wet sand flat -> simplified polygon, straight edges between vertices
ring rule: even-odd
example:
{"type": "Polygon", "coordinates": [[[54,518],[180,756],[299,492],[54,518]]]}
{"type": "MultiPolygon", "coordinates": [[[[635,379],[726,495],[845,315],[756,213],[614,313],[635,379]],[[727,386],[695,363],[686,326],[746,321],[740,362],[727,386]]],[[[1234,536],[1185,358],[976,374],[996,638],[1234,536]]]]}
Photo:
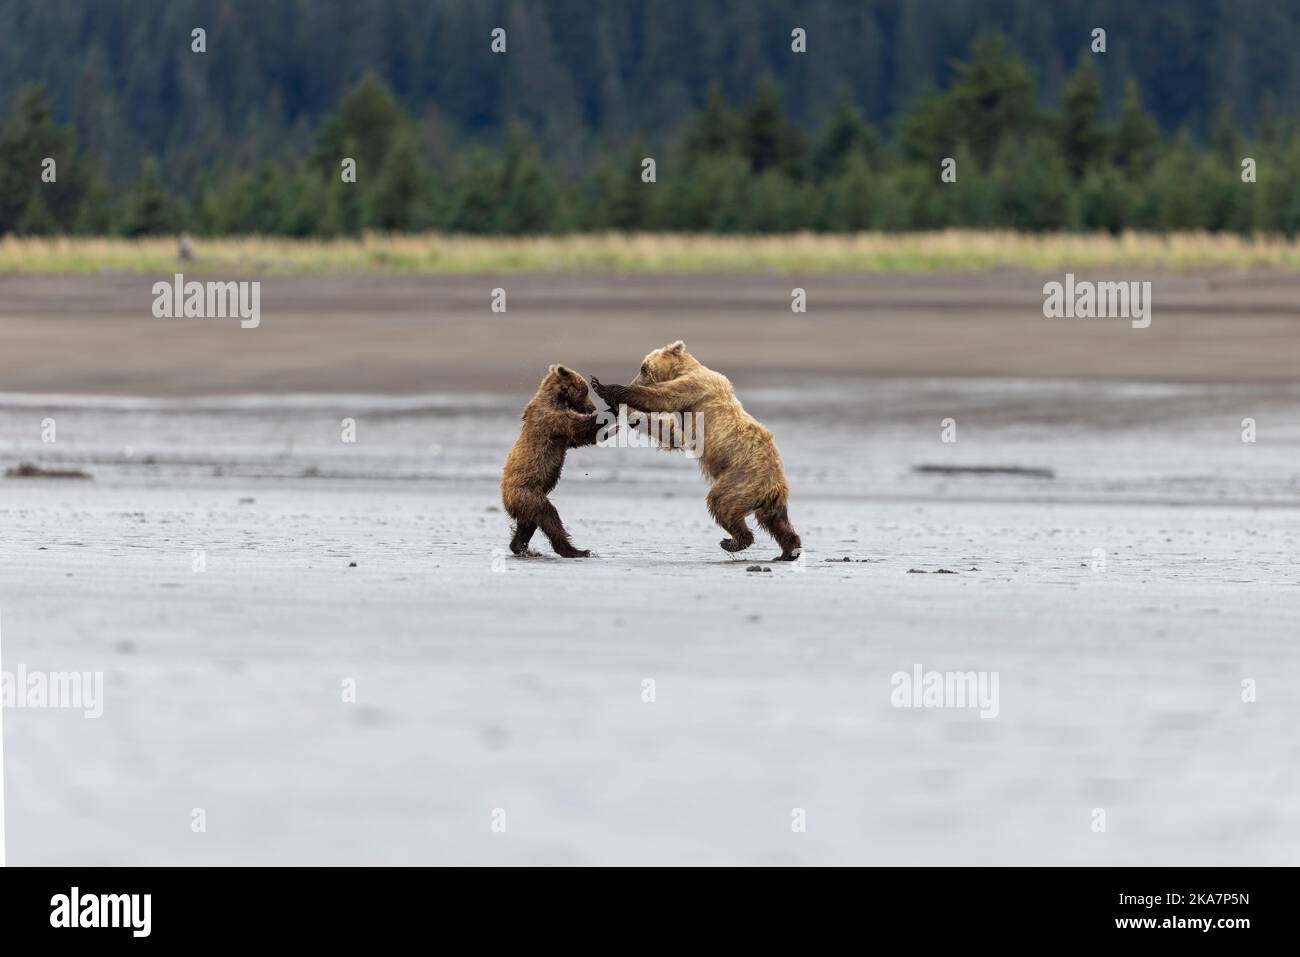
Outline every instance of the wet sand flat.
{"type": "Polygon", "coordinates": [[[173,276],[119,275],[63,277],[0,276],[0,389],[27,392],[174,396],[180,395],[307,392],[415,394],[465,390],[513,390],[534,383],[549,362],[562,361],[603,376],[633,375],[640,357],[656,346],[683,337],[696,354],[742,383],[758,383],[776,374],[1063,377],[1168,381],[1293,382],[1300,364],[1300,276],[1281,273],[1098,274],[1092,279],[1153,281],[1152,326],[1135,330],[1123,319],[1045,319],[1042,285],[1063,275],[1008,271],[964,274],[755,276],[689,275],[334,276],[262,278],[260,327],[243,331],[236,320],[153,318],[151,284],[173,276]],[[791,289],[806,289],[808,313],[791,313],[791,289]],[[504,314],[489,308],[496,288],[506,290],[504,314]]]}
{"type": "Polygon", "coordinates": [[[693,464],[655,449],[577,449],[554,499],[589,561],[508,558],[495,481],[523,399],[518,393],[97,400],[8,394],[0,402],[6,459],[89,471],[90,482],[0,478],[0,603],[5,668],[104,671],[104,716],[36,708],[5,713],[10,863],[17,864],[382,863],[1287,864],[1300,852],[1297,757],[1300,497],[1300,396],[1291,387],[993,380],[825,380],[792,377],[745,393],[746,405],[777,433],[793,487],[791,513],[808,549],[801,565],[767,564],[777,548],[764,536],[737,561],[721,552],[693,464]],[[915,668],[999,674],[998,712],[893,707],[891,676],[915,668]],[[916,472],[919,465],[1033,467],[1032,474],[916,472]],[[358,443],[339,443],[341,417],[356,419],[358,443]],[[1241,442],[1242,417],[1259,421],[1259,442],[1241,442]],[[940,418],[956,417],[957,442],[940,441],[940,418]],[[59,441],[41,443],[39,422],[56,419],[59,441]],[[193,809],[206,811],[207,832],[191,831],[193,809]],[[1258,683],[1257,701],[1242,702],[1245,679],[1258,683]],[[1096,808],[1107,812],[1106,833],[1091,830],[1096,808]]]}

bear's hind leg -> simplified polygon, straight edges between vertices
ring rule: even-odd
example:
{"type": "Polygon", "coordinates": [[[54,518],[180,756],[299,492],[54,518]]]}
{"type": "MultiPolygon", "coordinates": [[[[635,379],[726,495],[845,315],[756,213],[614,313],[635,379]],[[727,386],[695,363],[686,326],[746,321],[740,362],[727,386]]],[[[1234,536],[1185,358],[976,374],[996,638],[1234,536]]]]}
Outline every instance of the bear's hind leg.
{"type": "Polygon", "coordinates": [[[510,548],[512,553],[518,556],[533,554],[528,546],[537,528],[536,523],[522,519],[517,521],[515,531],[511,541],[510,548]]]}
{"type": "Polygon", "coordinates": [[[590,551],[578,549],[572,545],[564,528],[558,512],[548,500],[537,516],[537,525],[549,540],[555,552],[561,557],[572,558],[589,557],[590,551]]]}
{"type": "Polygon", "coordinates": [[[756,511],[755,516],[759,524],[763,528],[775,539],[782,549],[782,554],[775,560],[788,561],[795,561],[801,552],[801,540],[788,519],[786,507],[782,506],[762,508],[756,511]]]}
{"type": "Polygon", "coordinates": [[[716,521],[732,537],[720,541],[720,547],[729,552],[740,552],[751,546],[753,542],[753,535],[746,523],[746,516],[750,510],[734,501],[734,495],[729,495],[729,489],[716,482],[706,499],[710,513],[716,521]]]}
{"type": "Polygon", "coordinates": [[[725,521],[721,516],[717,520],[723,529],[731,534],[731,538],[721,540],[720,544],[723,549],[729,552],[740,552],[750,547],[753,543],[753,535],[746,523],[744,515],[728,517],[725,521]]]}

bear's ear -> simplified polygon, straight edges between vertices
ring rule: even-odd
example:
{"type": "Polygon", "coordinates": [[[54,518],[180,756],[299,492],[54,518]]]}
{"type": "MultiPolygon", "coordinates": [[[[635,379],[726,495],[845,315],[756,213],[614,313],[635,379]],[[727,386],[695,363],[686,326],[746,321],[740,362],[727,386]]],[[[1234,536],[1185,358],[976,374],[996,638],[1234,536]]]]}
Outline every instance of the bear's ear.
{"type": "Polygon", "coordinates": [[[666,351],[673,353],[681,353],[685,351],[684,341],[679,339],[666,347],[666,351]]]}
{"type": "Polygon", "coordinates": [[[562,377],[572,378],[573,374],[571,370],[561,364],[558,364],[551,366],[551,371],[562,377]]]}

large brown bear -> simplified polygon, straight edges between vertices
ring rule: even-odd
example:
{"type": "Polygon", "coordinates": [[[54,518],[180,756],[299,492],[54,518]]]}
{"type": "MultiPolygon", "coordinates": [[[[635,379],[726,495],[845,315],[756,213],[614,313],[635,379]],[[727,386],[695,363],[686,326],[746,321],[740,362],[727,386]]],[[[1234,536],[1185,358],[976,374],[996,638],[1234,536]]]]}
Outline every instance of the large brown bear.
{"type": "Polygon", "coordinates": [[[699,460],[702,471],[713,483],[707,497],[708,508],[715,520],[731,537],[720,542],[722,548],[730,552],[743,551],[754,542],[745,519],[751,512],[783,549],[777,560],[796,560],[802,545],[787,516],[788,485],[772,433],[746,412],[735,395],[729,379],[697,362],[680,340],[646,355],[638,375],[629,386],[607,385],[592,376],[591,387],[615,412],[621,404],[643,413],[693,413],[700,446],[699,460]]]}
{"type": "Polygon", "coordinates": [[[547,497],[558,482],[568,449],[595,444],[602,432],[585,378],[562,365],[551,365],[537,392],[522,413],[523,428],[506,461],[501,484],[503,506],[515,524],[510,550],[517,555],[532,554],[527,545],[539,527],[560,557],[587,557],[590,553],[572,546],[557,510],[547,497]]]}

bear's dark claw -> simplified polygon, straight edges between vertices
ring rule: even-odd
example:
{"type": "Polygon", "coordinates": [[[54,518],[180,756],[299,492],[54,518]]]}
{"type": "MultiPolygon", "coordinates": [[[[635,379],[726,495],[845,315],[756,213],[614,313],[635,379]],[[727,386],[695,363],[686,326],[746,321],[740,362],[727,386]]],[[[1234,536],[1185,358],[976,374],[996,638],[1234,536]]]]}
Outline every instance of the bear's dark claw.
{"type": "Polygon", "coordinates": [[[590,381],[592,391],[607,404],[611,404],[610,399],[610,387],[600,382],[599,379],[593,376],[590,381]]]}

